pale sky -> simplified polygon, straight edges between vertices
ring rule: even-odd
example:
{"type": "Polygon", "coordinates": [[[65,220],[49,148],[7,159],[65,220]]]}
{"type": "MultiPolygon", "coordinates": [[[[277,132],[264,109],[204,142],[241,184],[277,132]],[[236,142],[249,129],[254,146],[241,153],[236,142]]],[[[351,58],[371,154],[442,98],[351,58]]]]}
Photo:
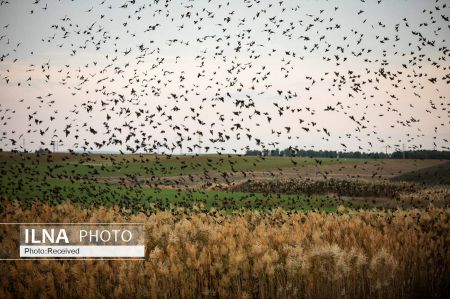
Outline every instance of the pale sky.
{"type": "Polygon", "coordinates": [[[303,149],[359,150],[364,151],[392,151],[401,147],[448,150],[450,137],[449,64],[450,9],[446,1],[296,1],[179,1],[161,1],[150,5],[143,1],[37,1],[11,1],[0,6],[0,111],[0,146],[3,150],[49,148],[52,140],[60,140],[60,149],[104,151],[133,149],[188,153],[201,140],[202,151],[242,152],[247,147],[254,149],[294,146],[303,149]]]}

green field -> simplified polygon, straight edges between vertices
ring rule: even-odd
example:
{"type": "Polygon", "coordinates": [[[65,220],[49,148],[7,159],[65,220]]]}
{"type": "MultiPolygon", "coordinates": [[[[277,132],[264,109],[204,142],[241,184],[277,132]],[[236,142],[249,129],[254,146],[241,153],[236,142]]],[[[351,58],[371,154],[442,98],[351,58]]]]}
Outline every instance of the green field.
{"type": "Polygon", "coordinates": [[[330,158],[310,159],[312,158],[265,157],[226,155],[177,156],[135,155],[82,155],[56,154],[41,156],[37,156],[33,154],[22,154],[0,153],[0,164],[8,170],[19,166],[26,174],[39,175],[46,175],[55,177],[62,176],[86,176],[109,177],[134,176],[176,176],[212,172],[231,172],[273,170],[289,167],[313,165],[320,161],[321,165],[341,163],[364,163],[364,159],[351,159],[339,160],[330,158]]]}
{"type": "Polygon", "coordinates": [[[450,164],[421,161],[392,161],[352,159],[269,157],[255,157],[224,155],[186,156],[126,155],[93,155],[53,154],[37,156],[33,154],[0,153],[1,176],[0,181],[1,195],[9,200],[16,199],[27,205],[36,200],[41,200],[53,204],[57,204],[67,200],[86,206],[109,206],[116,205],[132,212],[141,211],[147,213],[157,210],[200,207],[206,209],[214,208],[218,210],[230,211],[242,209],[251,209],[266,210],[280,207],[289,210],[315,210],[334,211],[340,205],[352,208],[373,208],[394,207],[399,204],[390,199],[382,198],[364,198],[318,192],[318,194],[279,194],[275,191],[271,192],[239,192],[224,188],[203,188],[199,183],[226,183],[230,186],[244,179],[275,179],[305,177],[317,173],[330,176],[337,172],[344,179],[353,177],[354,171],[367,172],[368,178],[374,178],[374,170],[378,174],[389,175],[400,172],[395,167],[401,170],[410,167],[421,170],[450,164]]]}
{"type": "Polygon", "coordinates": [[[285,195],[219,191],[196,191],[134,187],[128,187],[116,184],[108,184],[81,182],[59,181],[51,179],[45,185],[38,182],[32,182],[25,188],[21,190],[6,186],[7,193],[15,195],[8,195],[8,199],[17,199],[26,204],[32,203],[36,198],[51,204],[59,204],[67,199],[87,207],[103,206],[107,207],[115,205],[123,208],[147,213],[157,210],[163,210],[183,207],[190,209],[196,207],[208,209],[212,208],[229,211],[241,209],[241,208],[266,210],[280,207],[291,210],[302,210],[319,209],[332,211],[336,209],[336,198],[325,196],[285,195]]]}
{"type": "Polygon", "coordinates": [[[439,164],[409,172],[392,178],[393,181],[400,181],[413,182],[421,184],[438,185],[450,185],[450,161],[445,163],[439,164]]]}

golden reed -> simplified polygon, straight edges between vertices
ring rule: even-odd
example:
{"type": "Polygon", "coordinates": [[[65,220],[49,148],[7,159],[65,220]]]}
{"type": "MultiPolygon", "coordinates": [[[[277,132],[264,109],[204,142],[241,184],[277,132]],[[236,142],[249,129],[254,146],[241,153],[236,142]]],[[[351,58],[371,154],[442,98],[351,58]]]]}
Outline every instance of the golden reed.
{"type": "MultiPolygon", "coordinates": [[[[22,209],[18,203],[3,202],[0,208],[0,221],[8,222],[144,222],[146,229],[146,261],[2,261],[0,265],[0,298],[220,298],[448,298],[450,285],[450,233],[450,208],[431,208],[419,210],[398,211],[391,213],[376,211],[346,211],[341,207],[338,213],[300,212],[289,212],[278,210],[269,213],[255,212],[243,212],[225,215],[215,212],[162,211],[150,216],[125,214],[118,208],[83,209],[70,203],[53,206],[35,204],[29,209],[22,209]]],[[[1,228],[2,251],[17,250],[15,243],[7,238],[5,228],[1,228]]]]}

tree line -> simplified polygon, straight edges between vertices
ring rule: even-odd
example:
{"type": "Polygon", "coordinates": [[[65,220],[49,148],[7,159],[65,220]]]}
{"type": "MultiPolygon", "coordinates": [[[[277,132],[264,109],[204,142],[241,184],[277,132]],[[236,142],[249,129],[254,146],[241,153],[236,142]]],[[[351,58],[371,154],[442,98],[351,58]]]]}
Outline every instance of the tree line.
{"type": "Polygon", "coordinates": [[[268,150],[269,149],[261,150],[246,150],[246,156],[264,156],[287,157],[303,157],[326,158],[361,158],[368,159],[366,158],[379,159],[450,159],[450,151],[427,150],[397,151],[391,153],[377,152],[373,152],[369,153],[357,151],[346,151],[324,150],[307,150],[291,148],[289,148],[282,150],[278,149],[268,150]]]}

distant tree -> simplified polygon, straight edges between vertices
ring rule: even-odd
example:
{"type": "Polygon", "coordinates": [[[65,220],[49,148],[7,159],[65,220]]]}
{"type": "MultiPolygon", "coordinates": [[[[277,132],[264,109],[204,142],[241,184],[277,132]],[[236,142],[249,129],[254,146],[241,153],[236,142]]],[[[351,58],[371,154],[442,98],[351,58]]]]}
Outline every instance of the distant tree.
{"type": "Polygon", "coordinates": [[[405,151],[405,154],[401,151],[397,151],[391,154],[387,154],[382,152],[378,152],[366,153],[358,151],[352,152],[339,152],[335,151],[325,150],[326,151],[318,150],[305,150],[290,147],[283,150],[278,149],[270,150],[265,149],[264,151],[254,150],[246,150],[246,156],[259,156],[263,155],[268,156],[269,154],[272,156],[306,157],[323,158],[353,158],[360,159],[358,158],[373,159],[402,159],[404,154],[405,159],[443,159],[450,160],[450,151],[423,150],[411,151],[405,151]]]}

